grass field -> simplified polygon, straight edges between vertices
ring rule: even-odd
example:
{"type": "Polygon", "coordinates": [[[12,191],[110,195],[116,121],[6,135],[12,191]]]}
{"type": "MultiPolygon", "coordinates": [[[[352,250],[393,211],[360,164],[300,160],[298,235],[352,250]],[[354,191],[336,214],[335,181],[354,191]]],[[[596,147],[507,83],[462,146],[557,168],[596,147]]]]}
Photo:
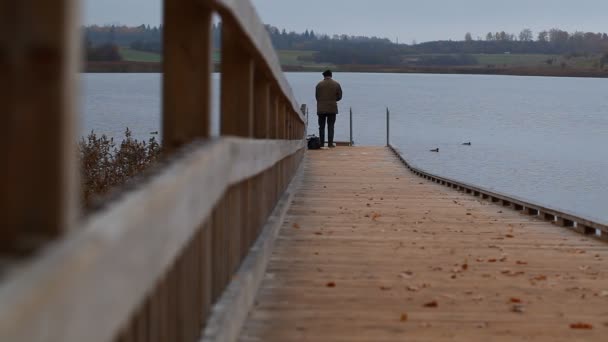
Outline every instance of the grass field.
{"type": "Polygon", "coordinates": [[[505,66],[510,67],[537,67],[541,66],[546,67],[552,66],[560,68],[563,62],[569,67],[582,68],[592,68],[599,60],[600,56],[578,57],[567,58],[561,55],[535,54],[475,54],[474,56],[478,61],[480,65],[493,65],[497,67],[505,66]],[[552,64],[547,63],[548,60],[553,60],[552,64]]]}
{"type": "Polygon", "coordinates": [[[557,59],[561,56],[554,55],[532,54],[474,54],[473,56],[478,60],[479,64],[483,65],[508,66],[536,66],[540,65],[545,64],[548,59],[557,59]]]}
{"type": "MultiPolygon", "coordinates": [[[[495,68],[531,68],[554,69],[593,69],[598,67],[599,61],[599,56],[579,57],[566,58],[565,56],[544,54],[472,54],[477,59],[479,67],[489,66],[495,68]],[[552,63],[547,63],[548,60],[552,60],[552,63]]],[[[313,59],[314,51],[286,50],[278,50],[277,53],[281,64],[286,70],[295,71],[317,71],[326,68],[336,68],[336,65],[315,63],[313,59]]],[[[127,47],[121,47],[120,52],[125,62],[161,62],[162,56],[159,54],[134,50],[127,47]]],[[[213,62],[218,64],[221,60],[221,55],[219,50],[213,51],[213,62]]],[[[409,55],[408,57],[418,57],[409,55]]]]}
{"type": "Polygon", "coordinates": [[[147,52],[130,49],[131,48],[121,47],[120,49],[120,53],[125,61],[136,62],[161,62],[161,55],[156,53],[147,52]]]}

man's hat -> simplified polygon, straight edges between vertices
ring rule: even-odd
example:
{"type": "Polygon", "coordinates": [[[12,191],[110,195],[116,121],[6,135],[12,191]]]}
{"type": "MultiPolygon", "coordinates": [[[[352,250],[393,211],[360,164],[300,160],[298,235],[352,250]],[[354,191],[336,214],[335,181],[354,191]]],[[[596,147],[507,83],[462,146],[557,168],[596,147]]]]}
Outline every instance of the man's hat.
{"type": "Polygon", "coordinates": [[[326,77],[332,77],[332,72],[331,70],[327,70],[323,72],[323,76],[326,77]]]}

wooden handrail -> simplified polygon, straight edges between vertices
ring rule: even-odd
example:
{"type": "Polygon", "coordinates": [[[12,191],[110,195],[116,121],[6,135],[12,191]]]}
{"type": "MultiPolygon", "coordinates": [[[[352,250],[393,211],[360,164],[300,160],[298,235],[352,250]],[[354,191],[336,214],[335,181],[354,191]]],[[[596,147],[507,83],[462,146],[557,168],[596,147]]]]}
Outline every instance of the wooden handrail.
{"type": "Polygon", "coordinates": [[[519,198],[515,196],[505,194],[445,177],[435,175],[427,171],[421,169],[409,163],[400,151],[392,145],[388,145],[391,149],[405,165],[409,169],[414,173],[419,176],[439,184],[447,186],[495,202],[499,202],[503,205],[532,216],[536,216],[562,226],[571,228],[576,231],[583,234],[597,236],[603,240],[608,240],[608,225],[599,223],[599,220],[585,218],[567,211],[533,203],[527,200],[519,198]],[[599,235],[596,234],[599,230],[599,235]]]}
{"type": "MultiPolygon", "coordinates": [[[[0,36],[0,71],[5,71],[10,82],[17,83],[21,73],[29,70],[50,72],[40,75],[45,86],[37,88],[40,101],[33,107],[7,99],[9,118],[18,117],[26,107],[32,120],[26,125],[18,125],[0,140],[0,144],[9,146],[8,160],[16,157],[22,138],[45,129],[48,119],[62,129],[41,136],[48,137],[43,149],[53,161],[34,169],[29,161],[19,159],[0,180],[3,186],[1,214],[12,212],[8,225],[0,227],[3,238],[0,252],[5,254],[40,235],[46,238],[35,256],[12,264],[10,270],[2,269],[0,284],[0,340],[16,342],[55,341],[195,341],[199,338],[211,307],[226,287],[298,169],[304,155],[306,122],[283,74],[265,28],[249,0],[164,0],[163,150],[166,160],[81,223],[74,220],[75,206],[69,199],[75,192],[77,166],[73,159],[72,144],[77,139],[69,129],[75,125],[72,109],[77,66],[74,58],[78,47],[74,0],[63,0],[50,5],[40,0],[34,0],[24,5],[16,4],[18,16],[0,11],[0,22],[25,20],[21,26],[43,35],[35,52],[22,50],[34,37],[15,35],[9,41],[0,36]],[[221,91],[221,138],[210,139],[211,67],[211,22],[216,11],[223,19],[221,91]],[[41,195],[34,222],[26,214],[30,209],[22,190],[33,196],[32,179],[53,183],[52,191],[41,195]],[[27,56],[32,63],[11,69],[18,59],[5,60],[5,56],[27,56]],[[44,20],[35,19],[41,9],[49,9],[44,20]]],[[[28,152],[35,158],[40,145],[28,152]]],[[[11,83],[0,82],[7,92],[11,83]]],[[[38,80],[33,77],[22,84],[38,80]]]]}
{"type": "Polygon", "coordinates": [[[243,139],[228,138],[193,146],[142,187],[111,203],[108,208],[91,216],[81,230],[60,241],[25,268],[0,286],[0,335],[3,341],[106,341],[112,338],[114,332],[122,327],[140,301],[140,295],[152,291],[156,282],[199,228],[200,224],[209,218],[216,203],[228,188],[254,176],[301,149],[304,143],[300,141],[250,141],[243,139]],[[80,319],[83,314],[97,319],[80,319]],[[34,313],[32,307],[38,308],[34,313]]]}

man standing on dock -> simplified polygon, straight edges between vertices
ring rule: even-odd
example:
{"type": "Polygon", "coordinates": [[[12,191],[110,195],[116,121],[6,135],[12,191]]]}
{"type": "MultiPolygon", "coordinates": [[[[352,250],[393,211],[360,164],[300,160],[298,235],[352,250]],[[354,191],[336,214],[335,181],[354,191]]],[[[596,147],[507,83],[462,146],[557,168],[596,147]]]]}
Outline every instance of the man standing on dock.
{"type": "Polygon", "coordinates": [[[332,79],[333,75],[331,70],[326,70],[323,74],[324,78],[316,87],[317,112],[319,125],[319,135],[321,142],[321,147],[323,147],[325,142],[325,127],[327,122],[328,130],[328,146],[331,148],[335,147],[334,142],[334,130],[338,108],[337,102],[342,99],[342,90],[339,83],[332,79]]]}

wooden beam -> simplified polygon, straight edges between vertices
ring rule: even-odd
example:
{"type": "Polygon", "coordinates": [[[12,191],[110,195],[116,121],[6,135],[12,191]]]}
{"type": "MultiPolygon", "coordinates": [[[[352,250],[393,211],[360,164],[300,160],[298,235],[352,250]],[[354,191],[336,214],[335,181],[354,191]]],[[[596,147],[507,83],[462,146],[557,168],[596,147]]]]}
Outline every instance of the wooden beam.
{"type": "Polygon", "coordinates": [[[255,76],[254,93],[255,112],[254,115],[254,137],[260,139],[265,139],[269,138],[269,129],[270,107],[270,84],[263,73],[259,70],[256,70],[255,76]]]}
{"type": "Polygon", "coordinates": [[[80,50],[80,32],[77,1],[73,0],[46,1],[42,0],[27,0],[19,1],[1,0],[0,5],[0,74],[0,99],[4,108],[1,121],[4,132],[0,135],[0,190],[0,251],[25,248],[29,241],[55,237],[72,228],[78,215],[78,170],[75,150],[76,138],[76,114],[75,101],[77,97],[80,50]]]}
{"type": "Polygon", "coordinates": [[[169,153],[195,139],[208,137],[210,133],[211,75],[212,69],[211,46],[211,31],[212,17],[211,0],[164,0],[164,51],[163,66],[164,70],[163,85],[163,145],[164,151],[169,153]]]}

